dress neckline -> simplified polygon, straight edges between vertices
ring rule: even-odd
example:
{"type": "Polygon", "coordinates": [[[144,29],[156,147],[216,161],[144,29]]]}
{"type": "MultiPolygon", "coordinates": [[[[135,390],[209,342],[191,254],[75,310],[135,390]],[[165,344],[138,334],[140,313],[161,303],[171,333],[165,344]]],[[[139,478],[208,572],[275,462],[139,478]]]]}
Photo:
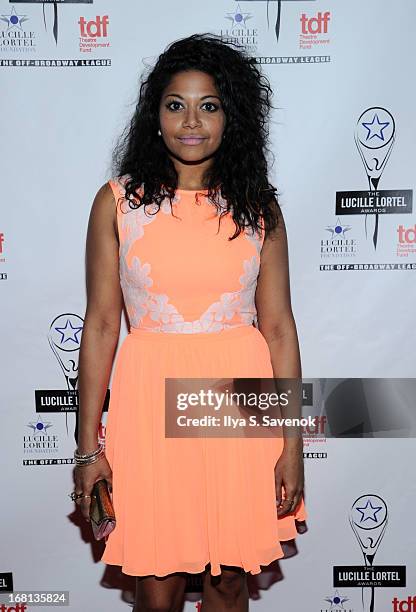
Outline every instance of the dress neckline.
{"type": "Polygon", "coordinates": [[[192,194],[201,193],[206,194],[208,193],[208,189],[199,189],[195,190],[183,189],[177,188],[176,191],[177,193],[184,194],[192,194]]]}

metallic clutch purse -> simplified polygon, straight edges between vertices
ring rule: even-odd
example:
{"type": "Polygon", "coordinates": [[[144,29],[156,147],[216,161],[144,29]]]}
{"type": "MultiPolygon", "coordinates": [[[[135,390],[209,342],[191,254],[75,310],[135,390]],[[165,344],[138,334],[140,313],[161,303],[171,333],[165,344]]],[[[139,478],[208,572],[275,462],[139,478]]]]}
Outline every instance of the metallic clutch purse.
{"type": "Polygon", "coordinates": [[[93,533],[96,540],[99,540],[108,536],[111,531],[116,527],[116,520],[112,500],[109,491],[107,481],[103,479],[96,482],[93,487],[91,495],[90,516],[93,533]]]}

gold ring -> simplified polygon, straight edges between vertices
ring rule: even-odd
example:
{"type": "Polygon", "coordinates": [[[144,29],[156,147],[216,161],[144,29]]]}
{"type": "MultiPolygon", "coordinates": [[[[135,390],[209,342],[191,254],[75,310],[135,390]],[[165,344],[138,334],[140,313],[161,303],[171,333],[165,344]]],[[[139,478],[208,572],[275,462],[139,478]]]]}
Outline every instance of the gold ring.
{"type": "Polygon", "coordinates": [[[69,495],[73,501],[78,500],[76,499],[87,497],[85,498],[92,497],[89,495],[85,495],[82,493],[77,493],[74,491],[69,494],[69,495]]]}

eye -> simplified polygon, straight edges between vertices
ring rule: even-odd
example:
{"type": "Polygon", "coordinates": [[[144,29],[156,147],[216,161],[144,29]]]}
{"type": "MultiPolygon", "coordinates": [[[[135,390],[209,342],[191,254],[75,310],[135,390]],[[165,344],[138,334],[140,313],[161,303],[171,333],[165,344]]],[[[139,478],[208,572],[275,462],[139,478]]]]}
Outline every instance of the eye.
{"type": "MultiPolygon", "coordinates": [[[[172,111],[175,112],[179,110],[183,105],[178,101],[172,101],[170,102],[169,102],[165,105],[167,109],[172,111]]],[[[203,103],[202,108],[205,108],[209,113],[214,112],[218,110],[219,109],[219,105],[212,102],[207,102],[203,103]]]]}
{"type": "Polygon", "coordinates": [[[174,111],[179,110],[176,108],[172,108],[172,105],[177,105],[181,106],[181,103],[177,101],[172,101],[166,104],[166,108],[168,108],[170,110],[174,111]]]}
{"type": "Polygon", "coordinates": [[[207,106],[212,107],[207,110],[210,112],[215,112],[219,107],[218,105],[212,102],[207,102],[203,104],[203,106],[207,106]]]}

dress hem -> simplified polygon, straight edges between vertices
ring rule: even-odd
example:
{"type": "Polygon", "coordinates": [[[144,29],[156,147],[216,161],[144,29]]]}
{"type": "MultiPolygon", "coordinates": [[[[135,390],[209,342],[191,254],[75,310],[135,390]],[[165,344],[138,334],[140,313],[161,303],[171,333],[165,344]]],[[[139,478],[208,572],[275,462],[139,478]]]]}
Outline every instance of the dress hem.
{"type": "MultiPolygon", "coordinates": [[[[111,562],[102,558],[100,561],[109,565],[115,565],[121,567],[122,573],[132,576],[148,576],[153,575],[159,577],[164,577],[174,573],[179,573],[198,574],[203,572],[208,564],[213,563],[209,559],[201,568],[196,570],[184,569],[173,569],[164,573],[146,572],[145,573],[125,567],[121,563],[111,562]]],[[[259,562],[253,567],[246,569],[238,563],[222,561],[215,565],[225,565],[239,567],[245,571],[245,573],[250,573],[254,575],[261,573],[261,567],[266,567],[276,560],[285,558],[285,555],[281,546],[279,546],[280,551],[276,549],[269,560],[259,562]]],[[[214,574],[211,567],[211,573],[213,576],[220,575],[221,571],[214,574]]],[[[283,539],[280,541],[289,541],[283,539]]]]}

